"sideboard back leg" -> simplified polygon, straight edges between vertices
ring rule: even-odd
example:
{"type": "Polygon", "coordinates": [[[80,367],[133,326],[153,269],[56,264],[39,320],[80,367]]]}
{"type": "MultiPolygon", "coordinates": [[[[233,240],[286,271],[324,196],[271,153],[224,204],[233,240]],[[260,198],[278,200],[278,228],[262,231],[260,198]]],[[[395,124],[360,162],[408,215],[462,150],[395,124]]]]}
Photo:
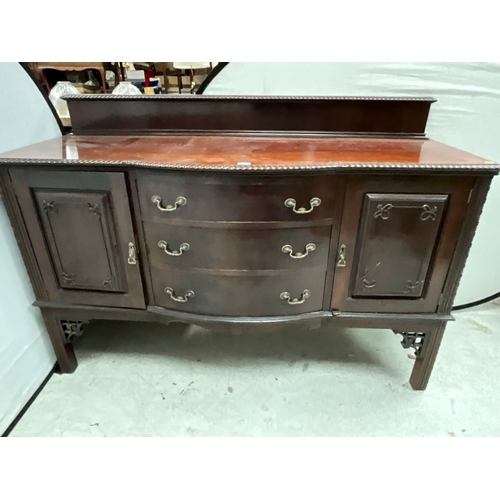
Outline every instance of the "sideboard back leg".
{"type": "Polygon", "coordinates": [[[410,378],[410,384],[414,390],[425,390],[430,377],[444,332],[447,323],[443,321],[435,324],[434,326],[426,328],[426,332],[398,331],[394,330],[394,333],[402,335],[404,339],[400,342],[404,348],[411,348],[415,349],[416,359],[410,378]]]}
{"type": "Polygon", "coordinates": [[[440,322],[435,326],[426,330],[422,349],[418,354],[410,378],[410,384],[414,390],[425,390],[432,372],[441,342],[446,326],[446,322],[440,322]]]}
{"type": "Polygon", "coordinates": [[[69,322],[61,319],[51,311],[42,309],[42,315],[52,344],[54,349],[59,367],[61,373],[73,373],[76,369],[78,364],[76,358],[72,344],[71,345],[72,336],[68,334],[68,325],[82,323],[73,321],[69,322]]]}

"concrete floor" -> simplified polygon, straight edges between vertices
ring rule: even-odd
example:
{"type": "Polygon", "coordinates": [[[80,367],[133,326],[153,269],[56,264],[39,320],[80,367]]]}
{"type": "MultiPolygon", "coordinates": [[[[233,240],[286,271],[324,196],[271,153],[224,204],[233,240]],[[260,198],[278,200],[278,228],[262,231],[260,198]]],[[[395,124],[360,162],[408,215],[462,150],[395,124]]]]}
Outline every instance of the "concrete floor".
{"type": "Polygon", "coordinates": [[[72,375],[54,375],[10,436],[440,436],[500,436],[500,368],[499,364],[500,332],[500,306],[492,303],[454,314],[458,321],[449,323],[428,389],[424,392],[411,391],[408,380],[413,363],[412,351],[401,348],[400,337],[387,330],[340,330],[330,326],[309,332],[297,327],[287,328],[278,333],[240,335],[208,332],[193,326],[110,322],[92,322],[75,345],[80,368],[72,375]]]}

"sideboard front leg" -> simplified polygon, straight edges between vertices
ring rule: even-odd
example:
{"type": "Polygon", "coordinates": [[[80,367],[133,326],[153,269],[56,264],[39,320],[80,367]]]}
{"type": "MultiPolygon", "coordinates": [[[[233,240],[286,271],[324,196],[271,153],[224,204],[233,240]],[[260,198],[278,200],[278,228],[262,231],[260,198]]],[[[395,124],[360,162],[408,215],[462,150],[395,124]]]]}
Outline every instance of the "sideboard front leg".
{"type": "Polygon", "coordinates": [[[83,326],[86,322],[71,320],[66,320],[59,317],[51,311],[42,309],[42,315],[54,349],[59,367],[61,373],[73,373],[76,369],[78,364],[76,358],[72,344],[73,338],[82,334],[83,330],[83,326]]]}
{"type": "Polygon", "coordinates": [[[446,322],[439,322],[434,326],[430,327],[424,332],[408,332],[394,331],[404,337],[401,343],[404,348],[412,348],[415,350],[416,360],[410,378],[410,384],[414,390],[425,390],[427,386],[437,355],[444,332],[446,326],[446,322]]]}

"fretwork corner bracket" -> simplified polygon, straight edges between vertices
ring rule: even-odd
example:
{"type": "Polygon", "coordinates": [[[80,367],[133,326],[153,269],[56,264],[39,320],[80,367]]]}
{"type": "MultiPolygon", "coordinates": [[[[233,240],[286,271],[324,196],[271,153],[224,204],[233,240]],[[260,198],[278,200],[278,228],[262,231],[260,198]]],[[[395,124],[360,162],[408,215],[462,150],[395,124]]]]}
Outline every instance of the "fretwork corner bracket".
{"type": "Polygon", "coordinates": [[[418,332],[408,332],[394,331],[395,335],[396,334],[402,335],[403,339],[401,342],[402,347],[406,349],[408,348],[412,348],[415,350],[415,354],[418,358],[422,353],[426,334],[418,332]]]}
{"type": "Polygon", "coordinates": [[[60,320],[61,325],[65,343],[71,343],[74,337],[80,337],[83,333],[83,329],[84,325],[89,323],[89,321],[62,320],[60,320]]]}

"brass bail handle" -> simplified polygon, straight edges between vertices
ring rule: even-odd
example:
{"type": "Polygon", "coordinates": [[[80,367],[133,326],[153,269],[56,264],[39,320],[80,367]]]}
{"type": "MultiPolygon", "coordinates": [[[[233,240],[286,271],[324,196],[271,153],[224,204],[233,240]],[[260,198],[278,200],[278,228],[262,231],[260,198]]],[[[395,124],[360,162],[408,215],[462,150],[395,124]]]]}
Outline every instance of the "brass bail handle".
{"type": "Polygon", "coordinates": [[[293,212],[299,214],[307,214],[313,211],[314,208],[320,206],[321,202],[321,199],[317,197],[313,197],[310,201],[310,207],[311,208],[307,209],[303,207],[297,209],[296,207],[297,203],[295,199],[291,198],[286,199],[284,203],[285,207],[292,208],[293,212]]]}
{"type": "Polygon", "coordinates": [[[281,250],[284,253],[289,254],[290,257],[294,259],[301,259],[306,257],[311,252],[315,251],[316,249],[316,245],[312,243],[308,243],[305,247],[305,252],[299,252],[293,253],[293,247],[290,245],[284,245],[281,250]]]}
{"type": "Polygon", "coordinates": [[[292,299],[290,293],[285,291],[280,294],[280,299],[285,300],[291,305],[299,305],[304,303],[306,299],[310,298],[310,291],[306,288],[302,293],[301,297],[300,299],[296,298],[292,299]]]}
{"type": "Polygon", "coordinates": [[[167,286],[164,290],[165,293],[169,295],[171,299],[177,302],[186,303],[191,297],[192,299],[195,295],[194,291],[190,290],[188,290],[184,296],[179,296],[175,295],[173,288],[167,286]]]}
{"type": "Polygon", "coordinates": [[[160,211],[169,212],[177,210],[179,207],[184,206],[187,204],[187,200],[185,197],[181,196],[177,197],[175,201],[174,205],[170,205],[164,206],[162,204],[162,199],[161,197],[157,195],[153,195],[151,199],[151,200],[157,207],[160,211]]]}
{"type": "Polygon", "coordinates": [[[165,240],[160,240],[158,243],[158,247],[162,248],[167,255],[177,257],[190,250],[190,245],[187,243],[182,243],[180,246],[178,251],[174,250],[169,250],[168,248],[168,244],[165,240]]]}

